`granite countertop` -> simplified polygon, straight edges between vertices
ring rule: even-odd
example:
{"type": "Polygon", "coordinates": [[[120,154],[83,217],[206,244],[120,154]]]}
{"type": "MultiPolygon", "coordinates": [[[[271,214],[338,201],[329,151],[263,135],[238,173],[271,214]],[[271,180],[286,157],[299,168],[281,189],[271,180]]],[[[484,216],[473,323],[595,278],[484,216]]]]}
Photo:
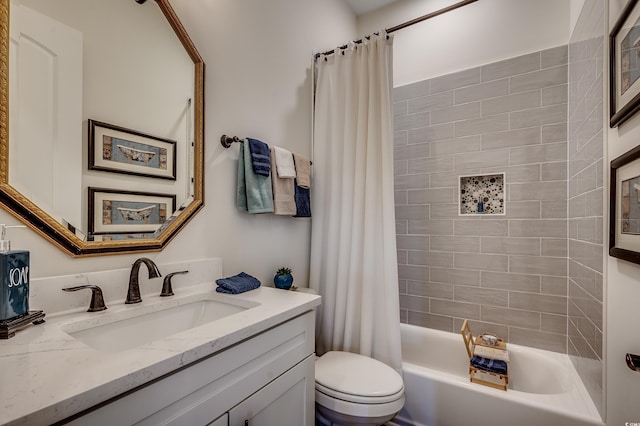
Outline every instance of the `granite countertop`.
{"type": "Polygon", "coordinates": [[[264,287],[237,295],[222,295],[211,290],[215,285],[207,283],[186,288],[168,300],[157,296],[146,296],[142,303],[134,305],[113,304],[105,311],[93,313],[76,310],[47,316],[44,324],[29,327],[18,332],[15,337],[0,342],[0,425],[49,424],[66,418],[200,359],[206,357],[312,309],[320,304],[320,297],[312,294],[264,287]],[[63,331],[63,327],[81,320],[98,323],[107,315],[134,309],[159,310],[166,304],[178,304],[182,300],[198,298],[200,294],[249,308],[238,313],[132,349],[109,353],[88,346],[63,331]]]}

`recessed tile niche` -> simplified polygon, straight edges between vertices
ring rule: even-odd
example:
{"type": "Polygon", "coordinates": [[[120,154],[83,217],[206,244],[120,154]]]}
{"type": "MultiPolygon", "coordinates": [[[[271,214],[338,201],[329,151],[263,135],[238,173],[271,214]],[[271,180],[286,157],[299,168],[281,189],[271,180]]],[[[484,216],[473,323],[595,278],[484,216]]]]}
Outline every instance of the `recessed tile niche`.
{"type": "Polygon", "coordinates": [[[505,215],[505,173],[483,175],[459,176],[459,215],[505,215]]]}

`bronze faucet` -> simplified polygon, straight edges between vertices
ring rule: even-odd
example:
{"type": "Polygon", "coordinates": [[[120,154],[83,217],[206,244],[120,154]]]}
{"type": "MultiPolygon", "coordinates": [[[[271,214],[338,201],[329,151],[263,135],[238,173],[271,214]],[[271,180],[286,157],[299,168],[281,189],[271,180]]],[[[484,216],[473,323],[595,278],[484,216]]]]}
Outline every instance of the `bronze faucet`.
{"type": "Polygon", "coordinates": [[[150,258],[138,258],[132,265],[129,281],[128,292],[125,304],[141,303],[142,299],[140,295],[139,280],[139,273],[140,265],[143,264],[147,267],[149,278],[156,278],[162,276],[156,264],[150,258]]]}

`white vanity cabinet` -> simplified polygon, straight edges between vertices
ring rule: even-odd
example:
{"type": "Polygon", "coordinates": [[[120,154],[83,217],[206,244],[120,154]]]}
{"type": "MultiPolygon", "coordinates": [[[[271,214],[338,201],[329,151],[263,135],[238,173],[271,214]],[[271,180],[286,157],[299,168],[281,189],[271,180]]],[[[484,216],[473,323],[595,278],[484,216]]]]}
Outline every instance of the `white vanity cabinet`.
{"type": "Polygon", "coordinates": [[[263,426],[302,425],[312,426],[314,422],[314,349],[315,315],[312,310],[253,336],[248,336],[245,340],[132,391],[65,423],[75,425],[193,425],[234,426],[257,425],[263,426]]]}

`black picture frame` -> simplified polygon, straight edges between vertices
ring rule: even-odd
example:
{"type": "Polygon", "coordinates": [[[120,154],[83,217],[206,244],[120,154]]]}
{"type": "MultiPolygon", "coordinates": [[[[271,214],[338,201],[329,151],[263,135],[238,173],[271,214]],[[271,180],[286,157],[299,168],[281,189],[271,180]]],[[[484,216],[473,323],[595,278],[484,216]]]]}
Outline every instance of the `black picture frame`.
{"type": "Polygon", "coordinates": [[[111,124],[89,119],[88,124],[88,169],[94,170],[163,179],[176,180],[176,152],[177,142],[169,139],[154,136],[134,130],[111,124]]]}
{"type": "Polygon", "coordinates": [[[640,145],[611,161],[610,166],[610,209],[609,232],[609,255],[640,265],[640,145]],[[633,188],[634,179],[638,182],[633,188]]]}
{"type": "Polygon", "coordinates": [[[629,0],[609,35],[610,57],[610,80],[609,84],[610,94],[610,127],[617,127],[633,116],[640,108],[640,68],[635,68],[634,51],[640,51],[640,46],[634,46],[631,39],[636,37],[636,33],[640,33],[640,8],[638,8],[638,0],[629,0]]]}
{"type": "Polygon", "coordinates": [[[94,239],[96,235],[120,235],[145,234],[148,238],[172,216],[176,209],[176,194],[170,194],[122,190],[106,188],[88,187],[88,229],[90,237],[94,239]]]}

